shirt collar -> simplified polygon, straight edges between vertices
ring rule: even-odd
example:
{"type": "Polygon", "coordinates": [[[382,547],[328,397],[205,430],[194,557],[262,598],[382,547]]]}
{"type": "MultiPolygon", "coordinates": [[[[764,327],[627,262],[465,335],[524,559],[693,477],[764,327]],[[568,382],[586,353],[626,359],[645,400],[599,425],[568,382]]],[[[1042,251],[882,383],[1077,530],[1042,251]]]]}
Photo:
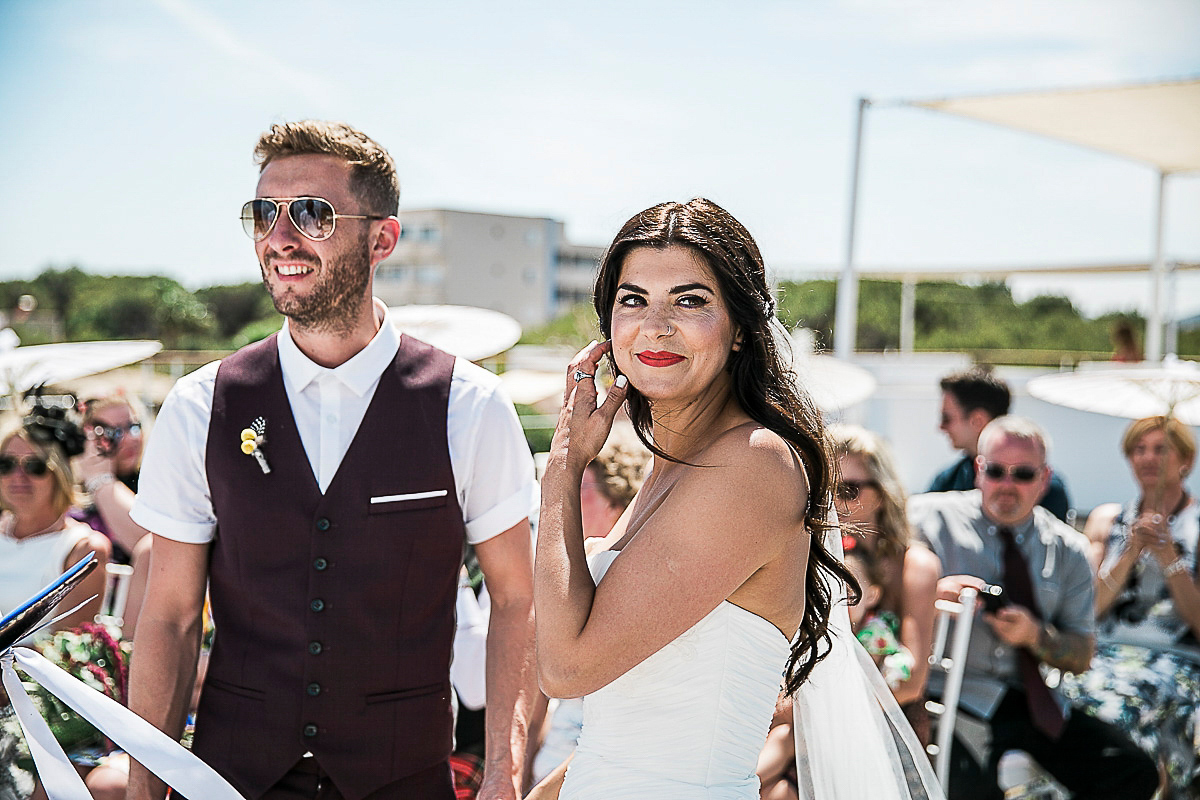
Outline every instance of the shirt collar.
{"type": "Polygon", "coordinates": [[[289,322],[286,317],[278,338],[278,348],[281,368],[289,394],[299,394],[315,381],[335,379],[360,398],[374,386],[386,366],[395,358],[400,342],[400,334],[391,323],[386,306],[376,300],[375,308],[382,313],[382,322],[376,334],[364,348],[344,363],[334,368],[327,368],[313,362],[298,348],[290,334],[289,322]]]}

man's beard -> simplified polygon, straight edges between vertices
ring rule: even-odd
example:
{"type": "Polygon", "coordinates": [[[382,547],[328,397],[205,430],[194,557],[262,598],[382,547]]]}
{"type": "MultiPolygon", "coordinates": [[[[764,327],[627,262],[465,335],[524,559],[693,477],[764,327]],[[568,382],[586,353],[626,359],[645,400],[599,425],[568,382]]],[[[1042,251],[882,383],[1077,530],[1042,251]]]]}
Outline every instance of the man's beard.
{"type": "Polygon", "coordinates": [[[371,272],[365,237],[360,237],[362,241],[323,264],[319,280],[308,295],[298,297],[285,287],[274,289],[264,273],[263,281],[277,311],[287,317],[295,327],[308,331],[338,333],[352,329],[365,296],[371,272]]]}

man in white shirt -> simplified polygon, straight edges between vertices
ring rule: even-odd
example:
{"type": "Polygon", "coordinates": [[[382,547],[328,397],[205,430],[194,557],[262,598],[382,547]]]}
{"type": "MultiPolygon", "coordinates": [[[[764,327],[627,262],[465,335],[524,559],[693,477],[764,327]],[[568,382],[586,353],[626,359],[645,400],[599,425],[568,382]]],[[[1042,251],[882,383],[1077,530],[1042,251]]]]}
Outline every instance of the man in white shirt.
{"type": "MultiPolygon", "coordinates": [[[[308,121],[276,125],[261,138],[255,152],[262,167],[256,198],[243,208],[243,226],[255,242],[264,284],[286,321],[281,333],[181,379],[163,406],[146,454],[134,520],[155,534],[152,567],[131,682],[131,708],[174,737],[182,731],[195,674],[205,590],[210,583],[218,634],[197,720],[196,751],[248,797],[377,800],[396,797],[454,797],[449,774],[449,646],[463,540],[473,543],[492,598],[487,661],[487,760],[480,798],[519,798],[529,698],[532,691],[532,559],[528,515],[534,491],[533,465],[518,422],[494,375],[397,333],[371,292],[374,267],[391,253],[399,236],[398,187],[393,160],[375,141],[343,124],[308,121]]],[[[135,764],[128,797],[140,800],[163,797],[163,783],[135,764]]]]}

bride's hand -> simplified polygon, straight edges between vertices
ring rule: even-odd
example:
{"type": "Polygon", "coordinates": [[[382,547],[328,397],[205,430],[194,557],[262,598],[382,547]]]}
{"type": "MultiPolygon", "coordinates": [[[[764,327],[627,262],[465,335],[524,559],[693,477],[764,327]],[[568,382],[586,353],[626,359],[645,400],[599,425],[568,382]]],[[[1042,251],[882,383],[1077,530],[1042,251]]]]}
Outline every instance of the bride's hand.
{"type": "Polygon", "coordinates": [[[611,342],[592,342],[575,356],[567,368],[564,401],[551,445],[550,461],[558,460],[565,466],[580,473],[597,455],[607,439],[616,414],[624,400],[627,392],[627,379],[622,374],[611,386],[603,403],[597,407],[597,390],[594,378],[602,358],[611,348],[611,342]]]}

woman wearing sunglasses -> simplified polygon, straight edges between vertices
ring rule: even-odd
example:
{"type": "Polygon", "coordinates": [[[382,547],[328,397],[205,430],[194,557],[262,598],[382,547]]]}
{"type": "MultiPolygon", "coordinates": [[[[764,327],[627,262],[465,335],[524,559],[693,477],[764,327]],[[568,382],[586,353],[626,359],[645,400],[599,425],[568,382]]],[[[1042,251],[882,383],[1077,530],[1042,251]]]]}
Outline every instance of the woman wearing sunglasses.
{"type": "Polygon", "coordinates": [[[1098,506],[1089,516],[1085,530],[1091,542],[1092,561],[1097,573],[1096,602],[1099,642],[1090,671],[1064,680],[1066,692],[1079,709],[1122,727],[1147,753],[1158,759],[1170,782],[1170,797],[1200,797],[1200,765],[1194,721],[1200,705],[1200,591],[1197,587],[1197,548],[1200,537],[1200,505],[1184,486],[1195,462],[1196,442],[1191,430],[1177,419],[1154,415],[1131,423],[1123,438],[1122,448],[1139,489],[1139,496],[1124,505],[1113,503],[1098,506]]]}
{"type": "MultiPolygon", "coordinates": [[[[874,433],[858,426],[836,425],[830,428],[840,474],[835,493],[837,511],[844,530],[856,539],[856,546],[871,554],[881,569],[883,595],[878,605],[878,611],[893,613],[900,621],[900,641],[913,654],[926,654],[931,651],[935,613],[936,585],[941,573],[940,559],[927,548],[912,543],[906,513],[906,495],[885,442],[874,433]]],[[[896,699],[923,744],[928,744],[930,723],[924,704],[928,667],[927,659],[918,655],[911,676],[893,689],[896,699]]]]}
{"type": "MultiPolygon", "coordinates": [[[[63,417],[61,411],[44,413],[39,409],[0,437],[0,617],[12,611],[88,553],[95,552],[101,563],[57,607],[56,614],[83,605],[52,625],[25,638],[23,645],[46,640],[55,632],[66,631],[93,620],[100,608],[104,591],[105,565],[111,554],[109,539],[67,516],[74,499],[74,480],[68,459],[82,450],[84,436],[78,426],[63,417]]],[[[78,751],[67,742],[68,752],[87,761],[79,768],[87,773],[84,779],[95,797],[120,797],[123,793],[123,775],[109,768],[94,769],[93,753],[78,751]]],[[[11,743],[15,744],[14,726],[6,720],[12,712],[6,696],[0,691],[0,785],[13,774],[11,743]]],[[[44,799],[46,795],[40,784],[36,784],[30,800],[44,799]]]]}
{"type": "MultiPolygon", "coordinates": [[[[95,552],[103,565],[111,557],[111,546],[107,538],[68,516],[74,499],[74,478],[68,457],[81,451],[84,437],[78,426],[66,420],[35,413],[0,437],[0,567],[0,613],[8,613],[90,552],[95,552]]],[[[63,611],[96,594],[94,598],[56,624],[53,630],[66,630],[93,619],[99,611],[104,588],[105,570],[96,568],[59,606],[63,611]]]]}

